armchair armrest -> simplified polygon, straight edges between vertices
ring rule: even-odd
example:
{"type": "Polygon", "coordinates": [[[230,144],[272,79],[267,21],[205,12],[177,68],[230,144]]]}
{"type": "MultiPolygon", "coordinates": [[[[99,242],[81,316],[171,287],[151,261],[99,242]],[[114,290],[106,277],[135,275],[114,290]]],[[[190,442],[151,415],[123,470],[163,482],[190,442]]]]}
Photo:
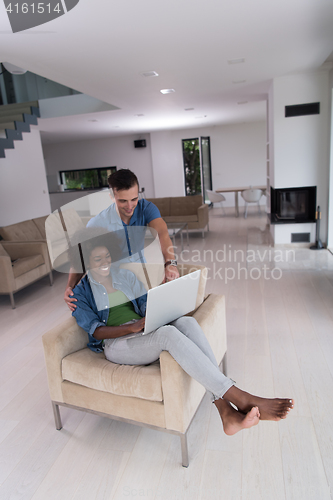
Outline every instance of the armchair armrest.
{"type": "MultiPolygon", "coordinates": [[[[165,409],[166,428],[181,432],[185,432],[205,392],[204,388],[187,374],[183,370],[167,351],[163,351],[160,356],[160,360],[162,387],[165,409]]],[[[210,294],[193,315],[202,328],[210,343],[218,363],[220,363],[226,351],[225,296],[210,294]]]]}
{"type": "Polygon", "coordinates": [[[2,244],[3,248],[7,251],[10,256],[12,260],[38,254],[42,255],[48,272],[52,271],[51,270],[50,262],[47,245],[45,241],[27,241],[23,242],[19,241],[3,241],[2,244]]]}
{"type": "Polygon", "coordinates": [[[198,216],[199,226],[201,227],[205,227],[208,223],[209,216],[208,213],[208,206],[205,204],[204,204],[199,207],[198,208],[198,212],[197,210],[198,216]]]}
{"type": "Polygon", "coordinates": [[[0,256],[0,274],[1,278],[0,283],[0,292],[3,293],[8,293],[12,292],[15,288],[15,281],[12,268],[11,258],[8,256],[0,256]]]}
{"type": "Polygon", "coordinates": [[[80,327],[78,325],[74,317],[70,317],[69,319],[55,327],[43,335],[42,339],[43,343],[50,394],[53,401],[63,402],[62,389],[61,390],[62,376],[62,359],[68,355],[84,348],[87,346],[87,333],[80,327]]]}

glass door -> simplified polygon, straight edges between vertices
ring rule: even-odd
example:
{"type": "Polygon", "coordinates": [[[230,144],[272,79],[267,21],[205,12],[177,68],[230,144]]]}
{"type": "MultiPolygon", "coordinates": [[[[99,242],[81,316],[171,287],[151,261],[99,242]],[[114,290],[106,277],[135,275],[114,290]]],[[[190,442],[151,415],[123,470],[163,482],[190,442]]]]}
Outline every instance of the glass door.
{"type": "Polygon", "coordinates": [[[200,137],[201,163],[202,181],[202,185],[203,189],[202,190],[203,198],[204,202],[210,203],[205,190],[212,190],[212,183],[211,164],[210,141],[210,137],[200,137]]]}

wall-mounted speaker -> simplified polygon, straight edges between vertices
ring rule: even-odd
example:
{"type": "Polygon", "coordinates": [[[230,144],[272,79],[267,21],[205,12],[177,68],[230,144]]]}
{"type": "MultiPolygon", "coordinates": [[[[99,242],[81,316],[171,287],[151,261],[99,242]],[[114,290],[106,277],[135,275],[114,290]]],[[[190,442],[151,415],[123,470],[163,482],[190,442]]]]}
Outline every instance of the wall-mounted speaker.
{"type": "Polygon", "coordinates": [[[135,140],[134,143],[135,148],[142,148],[146,147],[146,141],[145,139],[141,139],[139,140],[135,140]]]}
{"type": "Polygon", "coordinates": [[[289,117],[304,116],[309,115],[320,114],[320,105],[319,101],[314,103],[308,103],[304,104],[294,105],[285,106],[285,117],[289,117]]]}

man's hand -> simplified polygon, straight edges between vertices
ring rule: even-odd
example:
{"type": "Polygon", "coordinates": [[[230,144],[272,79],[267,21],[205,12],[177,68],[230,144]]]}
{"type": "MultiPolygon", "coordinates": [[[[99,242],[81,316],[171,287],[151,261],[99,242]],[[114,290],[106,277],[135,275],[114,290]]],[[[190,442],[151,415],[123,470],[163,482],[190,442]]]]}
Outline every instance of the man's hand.
{"type": "Polygon", "coordinates": [[[145,317],[143,317],[143,318],[137,321],[131,325],[130,326],[131,331],[128,333],[137,333],[143,330],[145,325],[145,317]]]}
{"type": "Polygon", "coordinates": [[[172,265],[168,265],[165,269],[165,275],[164,282],[171,281],[175,279],[179,278],[179,274],[178,269],[176,266],[172,265]]]}
{"type": "Polygon", "coordinates": [[[73,291],[71,287],[67,287],[65,291],[64,298],[65,301],[72,313],[76,308],[77,307],[74,302],[78,301],[76,300],[78,299],[73,298],[73,291]]]}

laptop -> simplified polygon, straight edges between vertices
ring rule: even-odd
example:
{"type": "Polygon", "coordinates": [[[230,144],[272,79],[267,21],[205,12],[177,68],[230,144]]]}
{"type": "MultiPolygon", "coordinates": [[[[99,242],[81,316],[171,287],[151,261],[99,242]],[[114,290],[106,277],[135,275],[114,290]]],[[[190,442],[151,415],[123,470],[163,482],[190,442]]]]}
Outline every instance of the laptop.
{"type": "Polygon", "coordinates": [[[126,335],[120,338],[130,338],[149,334],[158,328],[167,324],[190,312],[195,309],[201,271],[202,270],[198,270],[148,290],[147,297],[147,301],[145,329],[141,332],[126,335]]]}

